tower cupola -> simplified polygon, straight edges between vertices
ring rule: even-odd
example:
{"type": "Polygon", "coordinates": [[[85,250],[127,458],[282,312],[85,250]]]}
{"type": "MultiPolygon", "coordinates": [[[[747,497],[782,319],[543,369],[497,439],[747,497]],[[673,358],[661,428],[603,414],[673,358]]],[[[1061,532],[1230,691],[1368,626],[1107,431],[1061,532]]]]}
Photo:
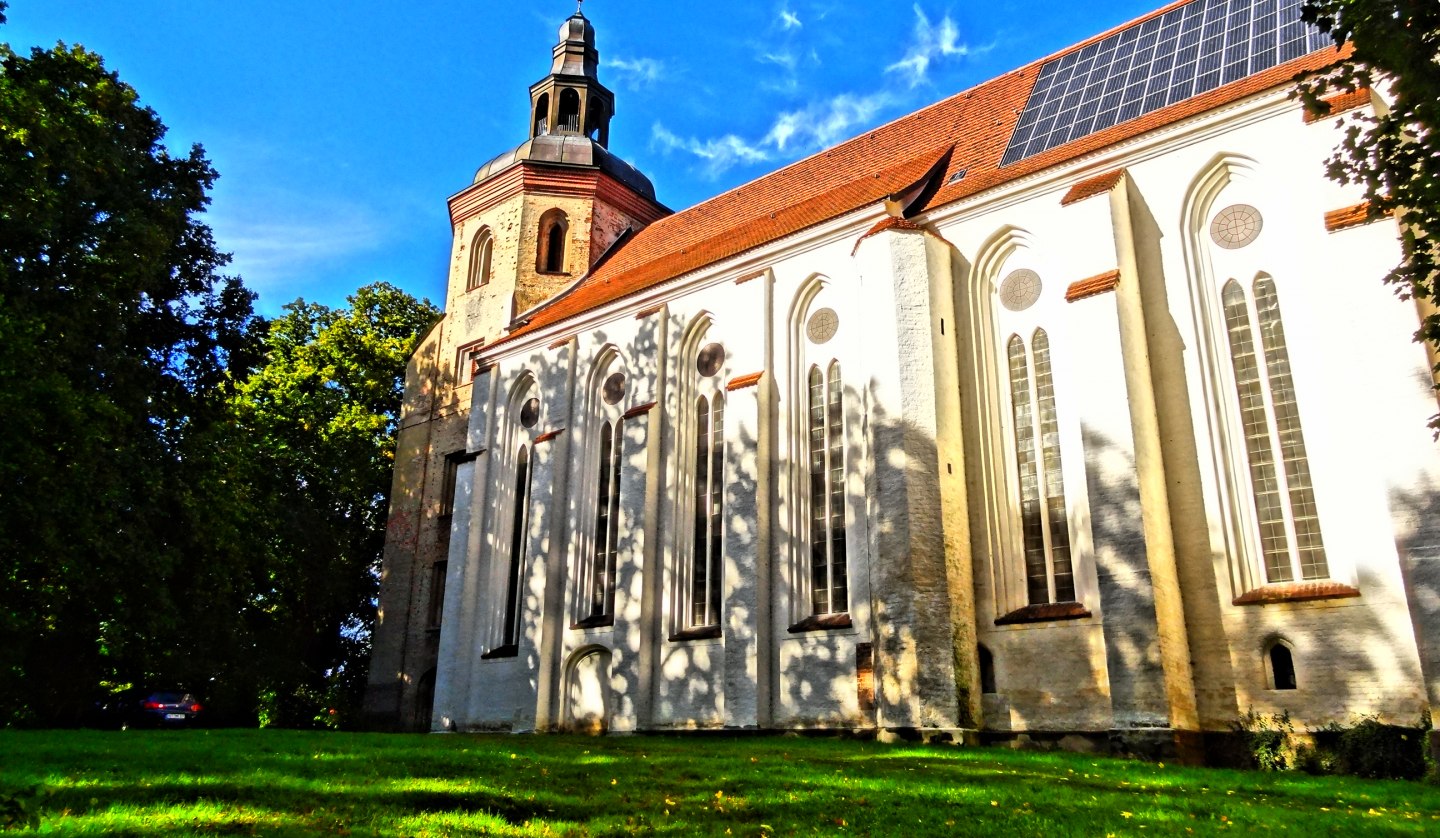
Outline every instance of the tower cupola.
{"type": "Polygon", "coordinates": [[[609,123],[614,111],[614,95],[598,79],[599,56],[595,44],[595,31],[589,20],[578,10],[560,26],[559,41],[554,48],[551,73],[530,87],[532,101],[530,137],[534,138],[554,134],[586,137],[607,148],[609,123]]]}

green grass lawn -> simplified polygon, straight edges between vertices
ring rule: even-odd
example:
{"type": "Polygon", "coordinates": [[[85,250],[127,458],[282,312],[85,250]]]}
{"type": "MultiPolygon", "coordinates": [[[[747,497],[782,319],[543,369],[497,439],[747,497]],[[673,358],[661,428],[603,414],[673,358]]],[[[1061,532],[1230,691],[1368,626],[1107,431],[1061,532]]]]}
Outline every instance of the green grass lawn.
{"type": "Polygon", "coordinates": [[[1422,783],[1181,768],[1070,754],[1016,752],[992,748],[927,747],[788,737],[743,738],[677,737],[579,738],[554,736],[382,735],[274,731],[0,732],[0,789],[43,784],[41,833],[150,836],[199,834],[436,836],[449,835],[878,835],[911,837],[954,834],[1088,836],[1272,831],[1293,834],[1440,834],[1440,787],[1422,783]]]}

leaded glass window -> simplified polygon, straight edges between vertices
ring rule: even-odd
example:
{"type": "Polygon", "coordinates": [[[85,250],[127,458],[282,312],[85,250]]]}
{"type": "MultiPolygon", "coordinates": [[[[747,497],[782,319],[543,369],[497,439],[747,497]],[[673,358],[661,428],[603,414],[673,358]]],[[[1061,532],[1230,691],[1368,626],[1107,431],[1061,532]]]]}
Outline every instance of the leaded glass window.
{"type": "Polygon", "coordinates": [[[845,540],[844,458],[842,382],[839,361],[832,361],[825,372],[818,366],[811,366],[808,377],[808,463],[810,483],[811,612],[816,615],[848,612],[848,585],[845,540]]]}
{"type": "Polygon", "coordinates": [[[520,630],[522,572],[526,552],[530,487],[530,459],[528,446],[521,446],[517,456],[516,476],[511,540],[506,588],[506,601],[502,641],[501,647],[512,650],[517,648],[520,630]]]}
{"type": "Polygon", "coordinates": [[[1043,329],[1035,330],[1029,350],[1020,335],[1012,335],[1006,345],[1013,419],[1022,544],[1029,605],[1074,601],[1076,597],[1064,487],[1059,426],[1054,389],[1048,336],[1043,329]]]}
{"type": "Polygon", "coordinates": [[[600,428],[596,505],[596,514],[591,561],[588,570],[588,619],[612,615],[614,600],[621,450],[620,425],[605,421],[600,428]]]}
{"type": "Polygon", "coordinates": [[[722,520],[724,479],[724,398],[717,394],[712,400],[700,395],[696,401],[695,489],[693,543],[689,598],[690,604],[689,622],[692,627],[718,626],[721,591],[722,520]]]}
{"type": "Polygon", "coordinates": [[[1221,293],[1242,435],[1244,439],[1262,564],[1267,583],[1280,583],[1327,578],[1328,571],[1306,451],[1274,280],[1261,274],[1253,284],[1253,307],[1239,281],[1228,281],[1221,293]]]}

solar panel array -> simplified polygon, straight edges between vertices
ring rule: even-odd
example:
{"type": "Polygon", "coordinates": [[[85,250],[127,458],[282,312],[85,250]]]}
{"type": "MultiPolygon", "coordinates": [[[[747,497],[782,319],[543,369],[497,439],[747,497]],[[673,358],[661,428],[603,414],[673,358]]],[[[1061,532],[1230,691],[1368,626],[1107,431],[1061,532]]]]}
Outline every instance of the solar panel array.
{"type": "Polygon", "coordinates": [[[1333,44],[1332,38],[1300,20],[1301,0],[1198,0],[1158,15],[1043,65],[1000,164],[1006,165],[1205,92],[1333,44]]]}

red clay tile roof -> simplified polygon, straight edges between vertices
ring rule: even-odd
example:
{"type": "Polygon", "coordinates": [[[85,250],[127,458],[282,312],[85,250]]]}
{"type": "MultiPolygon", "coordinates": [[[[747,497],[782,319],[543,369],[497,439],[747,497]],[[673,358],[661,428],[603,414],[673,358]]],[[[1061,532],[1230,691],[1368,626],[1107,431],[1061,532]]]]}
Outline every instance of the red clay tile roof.
{"type": "Polygon", "coordinates": [[[1113,270],[1108,272],[1072,283],[1067,289],[1065,296],[1066,302],[1074,302],[1111,291],[1118,286],[1120,279],[1120,274],[1118,270],[1113,270]]]}
{"type": "Polygon", "coordinates": [[[913,186],[948,151],[951,155],[942,186],[926,205],[933,208],[957,201],[1164,126],[1287,83],[1299,75],[1323,69],[1350,55],[1348,50],[1324,49],[1000,168],[1001,157],[1042,64],[1189,1],[1180,1],[892,122],[650,225],[579,283],[531,312],[523,325],[486,348],[486,352],[570,318],[866,206],[913,186]],[[967,175],[952,183],[947,179],[963,168],[967,175]]]}
{"type": "Polygon", "coordinates": [[[1063,196],[1060,203],[1064,206],[1083,200],[1090,197],[1106,193],[1111,189],[1124,177],[1126,170],[1120,169],[1078,182],[1063,196]]]}
{"type": "Polygon", "coordinates": [[[1334,232],[1366,224],[1379,218],[1389,216],[1391,212],[1383,210],[1377,215],[1372,218],[1370,202],[1366,201],[1350,206],[1326,212],[1323,217],[1327,232],[1334,232]]]}
{"type": "Polygon", "coordinates": [[[1369,88],[1362,87],[1350,92],[1341,92],[1321,99],[1321,103],[1329,108],[1324,112],[1318,113],[1307,111],[1304,116],[1304,122],[1309,123],[1320,121],[1332,116],[1336,116],[1342,113],[1371,104],[1371,92],[1369,88]]]}

